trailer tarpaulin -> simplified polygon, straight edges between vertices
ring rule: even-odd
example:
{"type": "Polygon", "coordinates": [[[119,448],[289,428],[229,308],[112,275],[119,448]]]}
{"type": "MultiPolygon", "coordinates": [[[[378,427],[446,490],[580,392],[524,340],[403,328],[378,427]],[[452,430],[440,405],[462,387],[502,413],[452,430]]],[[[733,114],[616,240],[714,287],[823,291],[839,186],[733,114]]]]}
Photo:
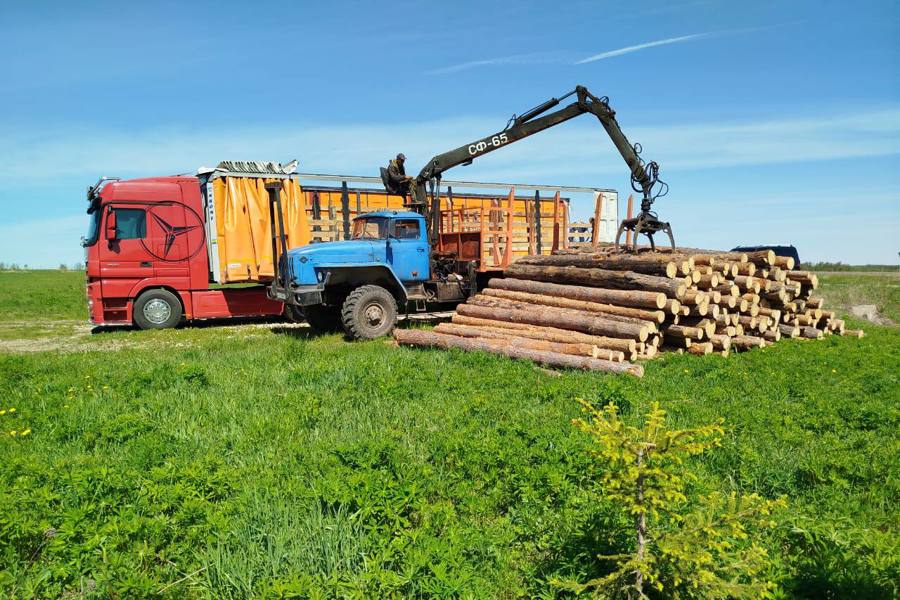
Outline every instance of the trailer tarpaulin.
{"type": "Polygon", "coordinates": [[[267,280],[274,276],[268,194],[264,186],[269,182],[281,182],[283,186],[281,197],[288,248],[309,244],[310,238],[303,195],[298,180],[287,178],[245,177],[227,175],[213,178],[217,242],[221,283],[231,283],[267,280]]]}

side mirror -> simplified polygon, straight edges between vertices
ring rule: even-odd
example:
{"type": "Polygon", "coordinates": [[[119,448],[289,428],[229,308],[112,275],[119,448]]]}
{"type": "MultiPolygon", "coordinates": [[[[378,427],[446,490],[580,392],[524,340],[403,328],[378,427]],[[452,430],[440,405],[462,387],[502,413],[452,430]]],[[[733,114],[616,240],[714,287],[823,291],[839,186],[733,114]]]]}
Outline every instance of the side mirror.
{"type": "Polygon", "coordinates": [[[111,241],[115,241],[117,238],[117,222],[116,213],[114,210],[110,210],[107,215],[106,220],[106,238],[111,241]]]}

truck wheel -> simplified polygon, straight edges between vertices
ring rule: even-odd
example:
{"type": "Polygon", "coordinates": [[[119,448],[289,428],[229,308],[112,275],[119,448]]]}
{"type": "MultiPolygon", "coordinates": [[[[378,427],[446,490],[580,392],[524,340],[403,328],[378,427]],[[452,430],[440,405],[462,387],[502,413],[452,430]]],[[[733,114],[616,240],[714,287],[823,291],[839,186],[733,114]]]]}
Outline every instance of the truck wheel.
{"type": "Polygon", "coordinates": [[[320,305],[307,306],[302,309],[304,318],[313,330],[320,333],[333,333],[341,330],[341,316],[339,308],[320,305]]]}
{"type": "Polygon", "coordinates": [[[387,335],[394,329],[397,319],[397,306],[394,297],[385,289],[376,285],[364,285],[353,290],[344,302],[341,314],[345,332],[350,339],[361,340],[367,340],[387,335]]]}
{"type": "Polygon", "coordinates": [[[143,292],[134,303],[133,314],[133,323],[141,329],[162,329],[174,327],[180,322],[182,314],[182,306],[177,296],[165,289],[156,289],[143,292]]]}

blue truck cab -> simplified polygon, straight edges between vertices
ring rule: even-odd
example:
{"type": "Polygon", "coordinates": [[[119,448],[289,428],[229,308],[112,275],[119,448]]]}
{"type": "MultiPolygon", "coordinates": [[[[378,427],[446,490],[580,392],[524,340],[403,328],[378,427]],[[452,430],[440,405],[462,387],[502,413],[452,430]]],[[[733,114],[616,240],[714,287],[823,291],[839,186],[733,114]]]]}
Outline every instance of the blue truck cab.
{"type": "Polygon", "coordinates": [[[412,302],[424,309],[425,301],[463,299],[469,290],[462,283],[463,278],[443,275],[437,279],[432,276],[432,254],[424,216],[418,213],[403,211],[380,211],[366,214],[353,219],[349,240],[319,243],[288,250],[279,260],[279,273],[284,285],[270,287],[270,297],[285,302],[299,311],[315,330],[336,331],[342,327],[349,337],[356,339],[370,339],[390,333],[396,323],[399,306],[405,310],[412,302]]]}

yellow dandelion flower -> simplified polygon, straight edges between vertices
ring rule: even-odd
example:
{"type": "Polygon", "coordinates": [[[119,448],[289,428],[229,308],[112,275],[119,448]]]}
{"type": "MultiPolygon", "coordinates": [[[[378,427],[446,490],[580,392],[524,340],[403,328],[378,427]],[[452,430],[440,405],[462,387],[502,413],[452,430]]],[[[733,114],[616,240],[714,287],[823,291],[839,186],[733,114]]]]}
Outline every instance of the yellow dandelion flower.
{"type": "Polygon", "coordinates": [[[64,404],[63,408],[69,408],[69,405],[68,404],[64,404]]]}
{"type": "Polygon", "coordinates": [[[9,433],[10,436],[15,437],[17,435],[17,431],[15,430],[11,430],[9,433]]]}
{"type": "Polygon", "coordinates": [[[0,410],[0,416],[5,415],[7,411],[5,410],[0,410]]]}
{"type": "Polygon", "coordinates": [[[108,390],[109,388],[109,386],[108,385],[104,385],[103,388],[104,390],[108,390]]]}
{"type": "Polygon", "coordinates": [[[832,369],[832,373],[836,373],[837,372],[836,369],[832,369]]]}
{"type": "Polygon", "coordinates": [[[9,414],[10,413],[12,413],[16,412],[16,408],[12,407],[8,409],[9,414]]]}
{"type": "Polygon", "coordinates": [[[28,435],[31,433],[31,429],[29,428],[27,429],[26,429],[21,432],[21,436],[23,436],[23,437],[28,435]]]}

